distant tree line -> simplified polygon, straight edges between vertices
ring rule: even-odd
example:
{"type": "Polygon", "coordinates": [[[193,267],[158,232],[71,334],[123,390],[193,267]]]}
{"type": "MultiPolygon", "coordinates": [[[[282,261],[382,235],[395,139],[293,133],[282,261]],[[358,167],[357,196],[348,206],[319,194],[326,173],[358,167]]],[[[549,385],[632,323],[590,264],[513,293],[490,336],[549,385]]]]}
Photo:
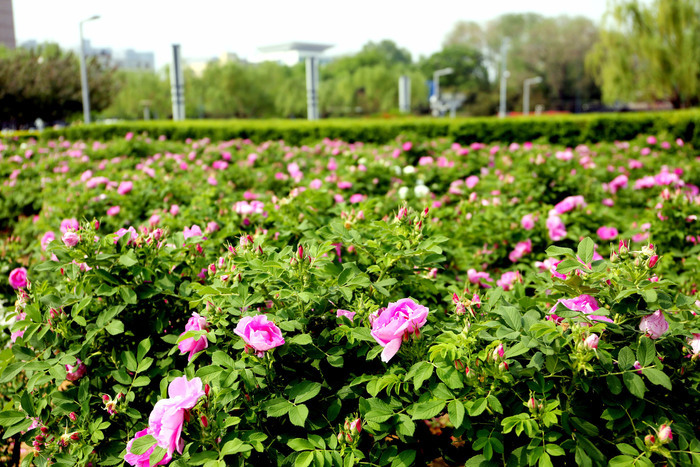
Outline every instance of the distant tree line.
{"type": "MultiPolygon", "coordinates": [[[[461,21],[447,34],[441,49],[429,56],[416,58],[392,41],[368,42],[358,53],[335,58],[320,67],[320,110],[324,117],[364,116],[398,112],[398,76],[410,76],[412,113],[429,113],[428,83],[435,70],[451,67],[455,72],[440,79],[441,93],[460,93],[465,99],[459,113],[466,115],[494,115],[498,110],[502,44],[507,40],[507,110],[522,111],[523,80],[539,76],[543,81],[531,88],[531,110],[540,104],[546,110],[577,112],[601,109],[602,105],[619,105],[626,102],[668,101],[676,108],[698,105],[700,93],[700,0],[654,0],[644,3],[633,0],[612,0],[600,27],[585,17],[547,17],[537,14],[506,14],[484,24],[461,21]]],[[[187,118],[306,118],[305,64],[287,66],[269,62],[254,65],[243,61],[212,62],[199,74],[185,70],[187,118]]],[[[78,60],[74,54],[63,52],[53,44],[34,50],[0,51],[0,122],[22,125],[40,118],[49,121],[79,118],[81,108],[78,60]]],[[[89,64],[92,109],[103,118],[142,119],[146,107],[152,119],[171,117],[169,73],[114,71],[92,59],[89,64]]]]}

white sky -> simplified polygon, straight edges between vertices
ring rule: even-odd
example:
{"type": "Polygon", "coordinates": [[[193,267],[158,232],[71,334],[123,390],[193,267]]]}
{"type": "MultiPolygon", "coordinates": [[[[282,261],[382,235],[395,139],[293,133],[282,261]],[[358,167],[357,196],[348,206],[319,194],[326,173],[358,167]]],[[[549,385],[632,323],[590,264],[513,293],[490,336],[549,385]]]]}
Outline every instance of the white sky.
{"type": "Polygon", "coordinates": [[[183,56],[190,59],[215,57],[224,52],[233,52],[244,58],[252,58],[258,47],[293,41],[303,41],[335,44],[326,54],[334,55],[358,51],[366,42],[390,39],[411,51],[414,59],[438,51],[446,35],[458,20],[470,20],[482,23],[508,12],[535,12],[546,16],[583,15],[599,23],[604,13],[607,0],[374,0],[354,0],[341,2],[330,0],[50,0],[13,0],[15,31],[18,44],[27,40],[52,41],[66,47],[76,47],[79,43],[79,21],[96,14],[102,17],[84,25],[85,38],[95,47],[155,52],[157,69],[169,62],[172,43],[181,43],[183,56]]]}

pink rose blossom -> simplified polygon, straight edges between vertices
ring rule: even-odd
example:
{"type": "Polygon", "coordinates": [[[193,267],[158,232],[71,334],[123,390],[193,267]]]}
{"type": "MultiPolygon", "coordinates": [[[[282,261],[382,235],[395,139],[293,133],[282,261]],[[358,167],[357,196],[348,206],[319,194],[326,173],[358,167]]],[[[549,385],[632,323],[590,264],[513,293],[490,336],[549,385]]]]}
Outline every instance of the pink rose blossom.
{"type": "Polygon", "coordinates": [[[514,250],[509,253],[509,258],[512,262],[516,262],[526,254],[532,253],[532,240],[528,239],[522,242],[518,242],[514,250]]]}
{"type": "Polygon", "coordinates": [[[23,267],[19,267],[21,268],[16,268],[11,271],[9,275],[9,283],[12,288],[15,289],[26,287],[28,285],[27,274],[27,270],[23,267]]]}
{"type": "Polygon", "coordinates": [[[384,349],[381,355],[381,360],[386,363],[397,353],[401,345],[404,336],[415,333],[426,323],[429,311],[427,307],[421,305],[416,303],[410,298],[405,298],[389,304],[373,321],[371,335],[384,349]]]}
{"type": "Polygon", "coordinates": [[[613,323],[613,320],[606,316],[598,315],[594,315],[593,313],[600,308],[594,297],[584,294],[572,299],[559,299],[550,310],[550,314],[554,314],[557,308],[557,304],[561,303],[565,307],[571,310],[582,312],[591,320],[613,323]]]}
{"type": "Polygon", "coordinates": [[[662,310],[658,310],[652,314],[642,317],[639,326],[640,331],[641,331],[647,335],[652,339],[658,339],[669,329],[669,325],[664,316],[662,310]]]}
{"type": "Polygon", "coordinates": [[[479,177],[475,175],[471,175],[465,179],[465,184],[467,188],[472,189],[477,185],[479,181],[479,177]]]}
{"type": "MultiPolygon", "coordinates": [[[[151,434],[147,428],[136,433],[132,439],[127,444],[126,449],[126,453],[124,457],[125,462],[126,462],[132,466],[139,467],[151,467],[149,460],[150,456],[153,452],[156,446],[151,446],[147,451],[140,455],[134,454],[131,451],[134,441],[139,438],[151,434]]],[[[172,456],[167,454],[162,459],[157,465],[167,465],[172,460],[172,456]]]]}
{"type": "Polygon", "coordinates": [[[71,247],[71,248],[78,244],[80,241],[80,235],[72,231],[69,231],[63,234],[62,240],[66,246],[71,247]]]}
{"type": "Polygon", "coordinates": [[[587,205],[584,200],[584,196],[578,195],[576,196],[570,196],[561,201],[555,205],[554,210],[557,214],[563,214],[572,210],[578,207],[584,207],[587,205]]]}
{"type": "Polygon", "coordinates": [[[106,213],[107,213],[108,216],[115,216],[119,214],[120,212],[120,206],[113,206],[109,208],[108,208],[106,213]]]}
{"type": "Polygon", "coordinates": [[[598,349],[599,337],[597,334],[591,334],[586,338],[584,342],[584,346],[590,349],[598,349]]]}
{"type": "Polygon", "coordinates": [[[79,223],[76,218],[71,218],[69,219],[64,219],[61,223],[60,229],[61,233],[65,233],[70,230],[79,230],[80,228],[79,223]]]}
{"type": "Polygon", "coordinates": [[[535,215],[533,214],[527,214],[522,217],[521,221],[521,225],[523,229],[528,230],[528,231],[533,229],[535,224],[535,215]]]}
{"type": "Polygon", "coordinates": [[[285,342],[280,329],[264,315],[257,315],[252,317],[248,316],[241,319],[233,332],[241,337],[246,343],[246,348],[251,348],[256,352],[258,356],[262,356],[264,352],[284,344],[285,342]]]}
{"type": "Polygon", "coordinates": [[[77,359],[75,366],[66,364],[65,368],[67,372],[66,377],[67,380],[72,382],[76,381],[80,379],[85,375],[87,367],[80,359],[77,359]]]}
{"type": "Polygon", "coordinates": [[[468,280],[472,283],[477,284],[482,287],[490,288],[490,286],[482,282],[492,282],[493,280],[488,272],[478,272],[472,268],[467,271],[468,280]]]}
{"type": "Polygon", "coordinates": [[[617,229],[613,227],[602,226],[597,229],[597,234],[600,239],[604,241],[613,239],[617,237],[619,233],[617,229]]]}
{"type": "Polygon", "coordinates": [[[514,282],[521,282],[522,280],[519,271],[509,271],[502,274],[501,278],[497,281],[497,285],[501,287],[505,290],[512,290],[514,282]]]}
{"type": "MultiPolygon", "coordinates": [[[[208,339],[204,336],[199,336],[198,338],[190,337],[183,340],[178,343],[178,347],[181,353],[185,353],[189,352],[188,362],[191,362],[194,357],[198,352],[202,351],[208,347],[208,339]]],[[[206,318],[203,317],[194,311],[192,315],[189,319],[185,327],[185,331],[180,336],[184,335],[187,331],[199,331],[206,330],[207,326],[206,318]]]]}
{"type": "Polygon", "coordinates": [[[183,234],[185,240],[192,237],[203,237],[203,233],[201,229],[198,225],[194,225],[190,228],[186,226],[184,229],[183,234]]]}
{"type": "Polygon", "coordinates": [[[338,308],[335,316],[339,318],[342,317],[340,316],[345,317],[351,321],[353,321],[354,317],[356,314],[356,312],[352,312],[347,310],[339,309],[338,308]]]}
{"type": "Polygon", "coordinates": [[[566,237],[567,233],[566,226],[558,215],[549,213],[551,215],[547,218],[546,225],[548,229],[550,239],[554,241],[559,241],[566,237]]]}
{"type": "Polygon", "coordinates": [[[118,194],[123,195],[124,195],[132,191],[133,187],[133,182],[131,181],[122,181],[119,185],[117,190],[118,194]]]}
{"type": "MultiPolygon", "coordinates": [[[[15,343],[17,339],[23,336],[25,332],[25,330],[16,330],[18,331],[13,331],[11,334],[11,343],[15,343]]],[[[15,322],[22,321],[26,319],[26,312],[20,312],[17,316],[15,320],[15,322]]]]}
{"type": "Polygon", "coordinates": [[[693,333],[693,337],[691,339],[690,336],[687,340],[688,343],[691,348],[692,354],[688,355],[689,357],[693,357],[700,356],[700,334],[696,333],[693,333]]]}
{"type": "Polygon", "coordinates": [[[175,216],[179,213],[180,209],[178,205],[171,205],[170,209],[169,211],[171,215],[175,216]]]}
{"type": "Polygon", "coordinates": [[[43,236],[41,240],[41,245],[42,251],[45,251],[49,243],[55,240],[55,233],[52,231],[47,231],[43,236]]]}

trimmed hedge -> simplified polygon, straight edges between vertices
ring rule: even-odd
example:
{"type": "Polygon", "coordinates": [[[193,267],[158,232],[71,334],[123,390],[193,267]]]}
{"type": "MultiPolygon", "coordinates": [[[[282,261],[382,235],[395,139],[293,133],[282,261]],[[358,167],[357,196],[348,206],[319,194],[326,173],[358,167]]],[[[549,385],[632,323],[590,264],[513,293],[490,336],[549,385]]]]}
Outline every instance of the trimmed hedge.
{"type": "Polygon", "coordinates": [[[571,146],[585,142],[625,140],[633,139],[640,134],[668,133],[700,147],[700,109],[679,111],[613,114],[592,114],[499,119],[493,117],[448,119],[416,118],[343,120],[339,119],[312,122],[301,120],[191,120],[182,122],[162,121],[131,121],[112,124],[102,124],[75,126],[59,130],[46,130],[41,134],[43,139],[53,139],[63,136],[70,139],[109,139],[123,136],[128,132],[147,132],[153,136],[165,135],[168,139],[181,140],[188,138],[209,138],[213,140],[225,140],[237,138],[249,138],[256,142],[282,139],[291,144],[300,144],[317,141],[324,138],[380,143],[391,141],[401,134],[415,134],[429,138],[447,136],[460,143],[506,141],[528,141],[539,140],[571,146]]]}

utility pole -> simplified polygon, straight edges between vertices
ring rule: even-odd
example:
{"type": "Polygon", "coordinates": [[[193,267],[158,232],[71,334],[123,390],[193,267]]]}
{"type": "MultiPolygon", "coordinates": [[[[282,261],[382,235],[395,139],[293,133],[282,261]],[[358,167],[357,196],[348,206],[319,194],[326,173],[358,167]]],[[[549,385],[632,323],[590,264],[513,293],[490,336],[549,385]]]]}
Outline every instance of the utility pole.
{"type": "Polygon", "coordinates": [[[95,15],[79,22],[80,36],[80,68],[81,78],[82,98],[84,118],[84,123],[87,124],[91,123],[90,109],[89,92],[87,71],[86,60],[85,45],[83,33],[83,24],[86,22],[99,19],[100,15],[95,15]]]}

